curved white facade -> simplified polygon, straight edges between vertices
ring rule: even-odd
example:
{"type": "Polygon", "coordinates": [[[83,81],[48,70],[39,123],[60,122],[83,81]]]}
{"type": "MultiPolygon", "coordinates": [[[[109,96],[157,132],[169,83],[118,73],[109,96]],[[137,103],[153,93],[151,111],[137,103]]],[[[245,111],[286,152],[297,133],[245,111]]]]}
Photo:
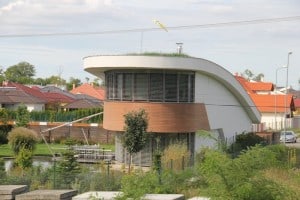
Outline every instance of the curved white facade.
{"type": "MultiPolygon", "coordinates": [[[[244,131],[251,131],[252,123],[260,123],[260,114],[249,96],[244,89],[231,73],[220,66],[214,63],[204,59],[196,58],[177,57],[157,56],[126,55],[124,56],[91,56],[83,58],[85,71],[89,72],[99,77],[104,77],[104,72],[109,70],[124,69],[153,69],[176,70],[191,71],[195,72],[195,103],[203,103],[205,104],[211,130],[215,131],[222,132],[226,138],[229,138],[244,131]]],[[[201,143],[196,142],[196,150],[201,143]]]]}

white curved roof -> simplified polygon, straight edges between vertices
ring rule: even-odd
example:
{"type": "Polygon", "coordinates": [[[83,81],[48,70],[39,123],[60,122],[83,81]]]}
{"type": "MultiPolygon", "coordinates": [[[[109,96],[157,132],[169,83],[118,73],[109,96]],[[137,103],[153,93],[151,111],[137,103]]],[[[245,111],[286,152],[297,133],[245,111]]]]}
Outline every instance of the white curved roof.
{"type": "Polygon", "coordinates": [[[83,59],[84,63],[84,70],[97,76],[102,77],[104,72],[108,70],[117,69],[167,69],[192,71],[199,72],[208,76],[214,79],[219,82],[227,88],[238,100],[243,108],[245,109],[253,123],[260,123],[260,114],[252,100],[244,89],[231,73],[226,70],[222,67],[210,61],[204,59],[198,58],[182,57],[160,56],[129,55],[117,56],[97,56],[88,56],[83,59]]]}

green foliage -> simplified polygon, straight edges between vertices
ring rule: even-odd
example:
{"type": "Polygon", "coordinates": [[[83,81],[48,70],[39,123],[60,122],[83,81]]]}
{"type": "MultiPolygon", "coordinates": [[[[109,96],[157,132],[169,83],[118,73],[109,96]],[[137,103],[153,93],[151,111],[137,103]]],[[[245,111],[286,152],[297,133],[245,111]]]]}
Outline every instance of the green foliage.
{"type": "Polygon", "coordinates": [[[190,161],[190,153],[187,147],[187,145],[186,143],[176,142],[172,144],[171,144],[164,149],[162,156],[162,163],[165,168],[168,168],[174,170],[182,170],[187,166],[189,165],[190,161]]]}
{"type": "Polygon", "coordinates": [[[34,66],[27,62],[21,62],[17,64],[9,67],[8,67],[4,73],[6,78],[6,80],[23,84],[29,84],[34,82],[33,76],[34,77],[36,72],[34,66]]]}
{"type": "Polygon", "coordinates": [[[259,146],[249,148],[247,151],[242,151],[238,158],[232,159],[223,153],[214,151],[207,151],[202,163],[200,165],[200,172],[205,178],[208,185],[207,189],[210,197],[214,199],[243,199],[247,200],[254,199],[290,199],[297,198],[289,190],[286,186],[280,184],[264,176],[264,171],[268,169],[281,166],[276,159],[276,154],[268,148],[259,146]],[[290,197],[292,198],[285,198],[290,197]]]}
{"type": "Polygon", "coordinates": [[[11,125],[0,125],[0,144],[7,144],[8,142],[8,141],[7,137],[9,132],[11,131],[12,127],[11,125]]]}
{"type": "Polygon", "coordinates": [[[63,156],[62,161],[61,159],[58,163],[57,171],[58,169],[58,179],[57,183],[59,183],[61,188],[71,188],[71,183],[74,182],[77,176],[81,169],[80,168],[79,164],[74,156],[74,152],[70,150],[64,153],[63,156]]]}
{"type": "Polygon", "coordinates": [[[123,193],[122,197],[116,199],[124,199],[124,200],[129,198],[136,199],[136,200],[141,199],[142,196],[148,193],[164,193],[164,186],[158,184],[156,174],[152,172],[150,172],[144,173],[141,172],[137,173],[131,174],[123,176],[121,183],[122,183],[122,187],[121,189],[123,193]]]}
{"type": "Polygon", "coordinates": [[[146,111],[144,110],[140,110],[138,111],[134,111],[130,112],[125,115],[124,114],[125,119],[124,136],[124,145],[126,149],[130,154],[139,152],[143,149],[146,143],[147,137],[148,120],[146,111]]]}
{"type": "Polygon", "coordinates": [[[73,86],[77,87],[81,85],[82,83],[80,79],[72,77],[70,77],[69,82],[66,83],[67,89],[69,91],[73,89],[73,86]]]}
{"type": "Polygon", "coordinates": [[[32,167],[33,159],[32,161],[33,153],[31,150],[27,149],[26,150],[23,146],[17,155],[15,161],[16,164],[24,170],[29,168],[32,167]]]}
{"type": "Polygon", "coordinates": [[[188,58],[192,57],[186,54],[180,53],[182,54],[174,53],[167,53],[151,52],[145,52],[141,54],[130,53],[132,54],[126,54],[129,55],[139,55],[144,56],[142,55],[147,56],[157,56],[172,57],[184,57],[188,58]]]}
{"type": "Polygon", "coordinates": [[[133,174],[128,174],[123,177],[121,182],[122,182],[121,190],[124,195],[116,199],[126,199],[130,198],[135,199],[140,199],[143,195],[148,194],[176,194],[174,193],[181,194],[185,194],[185,196],[197,196],[196,191],[202,187],[203,181],[200,179],[196,179],[193,177],[197,176],[197,172],[191,168],[176,173],[172,171],[162,171],[162,182],[158,184],[157,176],[155,171],[141,172],[137,172],[133,174]]]}
{"type": "Polygon", "coordinates": [[[125,120],[125,124],[123,138],[123,144],[126,149],[129,153],[130,155],[130,159],[128,171],[130,172],[132,156],[133,153],[136,153],[142,150],[146,144],[148,133],[147,135],[148,122],[147,113],[142,109],[138,111],[133,111],[128,113],[124,115],[125,120]]]}
{"type": "Polygon", "coordinates": [[[1,183],[6,176],[5,165],[5,163],[4,161],[1,157],[0,159],[0,181],[1,183]]]}
{"type": "Polygon", "coordinates": [[[250,147],[254,146],[258,144],[266,144],[266,140],[263,138],[259,136],[252,132],[246,133],[247,132],[243,132],[243,133],[236,136],[236,139],[234,143],[232,144],[231,145],[228,150],[229,153],[233,153],[238,155],[240,151],[248,149],[250,147]]]}
{"type": "Polygon", "coordinates": [[[121,186],[121,180],[124,174],[120,171],[116,170],[111,170],[110,167],[105,164],[101,165],[101,169],[97,168],[93,170],[86,168],[78,175],[75,181],[72,185],[72,188],[76,189],[80,193],[86,192],[89,191],[116,191],[120,190],[121,186]]]}
{"type": "Polygon", "coordinates": [[[15,155],[17,155],[20,151],[23,148],[28,150],[32,152],[35,148],[35,146],[37,142],[37,138],[36,133],[32,130],[22,127],[18,127],[13,129],[11,130],[13,131],[9,132],[8,137],[9,144],[10,144],[15,155]]]}
{"type": "Polygon", "coordinates": [[[20,105],[19,107],[18,105],[16,116],[16,126],[19,127],[25,127],[29,124],[30,120],[30,112],[28,111],[26,106],[24,105],[20,105]]]}
{"type": "Polygon", "coordinates": [[[8,113],[6,109],[2,108],[0,108],[0,123],[4,124],[5,125],[6,125],[9,119],[8,118],[8,113]]]}

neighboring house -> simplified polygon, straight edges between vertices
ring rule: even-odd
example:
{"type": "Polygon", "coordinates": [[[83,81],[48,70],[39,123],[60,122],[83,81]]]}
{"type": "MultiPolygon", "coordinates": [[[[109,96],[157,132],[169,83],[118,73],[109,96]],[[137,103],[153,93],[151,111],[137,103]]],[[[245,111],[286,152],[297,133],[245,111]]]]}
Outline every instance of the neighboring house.
{"type": "Polygon", "coordinates": [[[30,95],[23,91],[18,89],[15,87],[0,87],[0,108],[3,108],[12,110],[16,110],[20,105],[24,105],[26,106],[28,111],[41,111],[45,110],[45,105],[46,101],[37,97],[30,95]]]}
{"type": "Polygon", "coordinates": [[[105,99],[105,89],[102,87],[94,86],[93,84],[85,83],[77,87],[72,89],[70,92],[73,94],[83,94],[88,95],[92,97],[96,98],[102,101],[105,99]]]}
{"type": "Polygon", "coordinates": [[[300,114],[300,98],[295,98],[297,99],[294,99],[295,110],[294,115],[295,115],[299,116],[300,114]]]}
{"type": "Polygon", "coordinates": [[[208,144],[204,137],[200,137],[195,133],[200,130],[205,130],[215,134],[216,139],[231,139],[237,134],[252,131],[252,123],[260,123],[260,114],[249,95],[239,83],[232,74],[220,66],[208,60],[197,58],[158,56],[129,55],[127,56],[90,56],[84,58],[84,69],[89,72],[99,77],[105,77],[106,87],[106,99],[104,102],[104,110],[103,127],[108,130],[116,132],[115,146],[116,150],[116,160],[120,162],[125,162],[129,159],[122,145],[121,138],[124,128],[124,115],[129,112],[143,108],[147,112],[149,121],[148,131],[152,136],[146,148],[142,151],[140,155],[136,155],[133,160],[134,163],[142,163],[142,165],[151,165],[153,153],[158,146],[163,149],[174,141],[179,141],[187,144],[187,147],[191,154],[191,158],[203,145],[214,145],[208,144]]]}
{"type": "Polygon", "coordinates": [[[37,87],[30,87],[17,83],[10,82],[6,82],[4,85],[4,87],[14,87],[21,91],[25,92],[27,94],[36,98],[42,99],[45,103],[45,109],[48,110],[61,110],[66,104],[71,102],[75,100],[74,99],[70,97],[60,93],[48,92],[41,92],[39,88],[37,87]]]}
{"type": "Polygon", "coordinates": [[[259,131],[263,131],[268,129],[279,130],[284,128],[284,127],[288,128],[292,127],[292,122],[291,118],[293,117],[293,112],[295,109],[293,95],[289,93],[287,96],[283,93],[275,89],[272,83],[264,82],[251,82],[240,76],[235,75],[236,78],[244,88],[250,96],[254,102],[256,106],[261,113],[261,121],[262,127],[261,125],[259,131]],[[287,121],[286,119],[285,115],[287,117],[287,121]]]}
{"type": "Polygon", "coordinates": [[[69,111],[81,109],[87,109],[94,108],[98,108],[104,106],[101,104],[103,103],[99,101],[97,102],[93,101],[89,99],[78,99],[80,100],[75,100],[75,101],[68,104],[64,106],[65,109],[69,111]]]}

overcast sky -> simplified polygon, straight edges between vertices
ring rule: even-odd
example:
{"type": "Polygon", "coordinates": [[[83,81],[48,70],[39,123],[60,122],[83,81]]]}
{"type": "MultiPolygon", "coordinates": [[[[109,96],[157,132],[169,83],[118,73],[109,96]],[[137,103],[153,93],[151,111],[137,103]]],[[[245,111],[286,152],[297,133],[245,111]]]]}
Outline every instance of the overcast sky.
{"type": "MultiPolygon", "coordinates": [[[[300,16],[300,0],[294,0],[147,0],[10,0],[0,0],[0,66],[5,69],[22,61],[27,61],[35,66],[37,73],[37,77],[48,77],[52,75],[60,75],[67,80],[71,77],[79,78],[84,82],[86,77],[95,78],[83,70],[83,57],[91,55],[99,55],[147,52],[160,52],[167,53],[176,52],[176,42],[183,42],[183,52],[191,56],[207,59],[220,65],[232,73],[244,71],[249,68],[254,74],[264,73],[266,81],[275,83],[276,69],[287,64],[288,52],[292,51],[289,68],[289,85],[296,89],[300,89],[298,82],[300,75],[300,19],[285,21],[275,21],[271,23],[260,23],[205,27],[200,27],[181,29],[172,29],[171,27],[198,25],[287,17],[300,16]],[[103,34],[58,35],[39,37],[33,35],[38,34],[65,33],[80,33],[83,32],[97,32],[103,34]],[[154,19],[158,20],[168,28],[168,32],[158,28],[158,25],[153,22],[154,19]],[[124,32],[116,33],[120,30],[135,30],[137,29],[150,29],[141,33],[141,31],[124,32]],[[29,34],[33,37],[13,37],[11,36],[29,34]],[[105,31],[117,31],[104,34],[105,31]]],[[[280,69],[278,73],[278,85],[284,86],[286,79],[286,69],[280,69]]]]}

